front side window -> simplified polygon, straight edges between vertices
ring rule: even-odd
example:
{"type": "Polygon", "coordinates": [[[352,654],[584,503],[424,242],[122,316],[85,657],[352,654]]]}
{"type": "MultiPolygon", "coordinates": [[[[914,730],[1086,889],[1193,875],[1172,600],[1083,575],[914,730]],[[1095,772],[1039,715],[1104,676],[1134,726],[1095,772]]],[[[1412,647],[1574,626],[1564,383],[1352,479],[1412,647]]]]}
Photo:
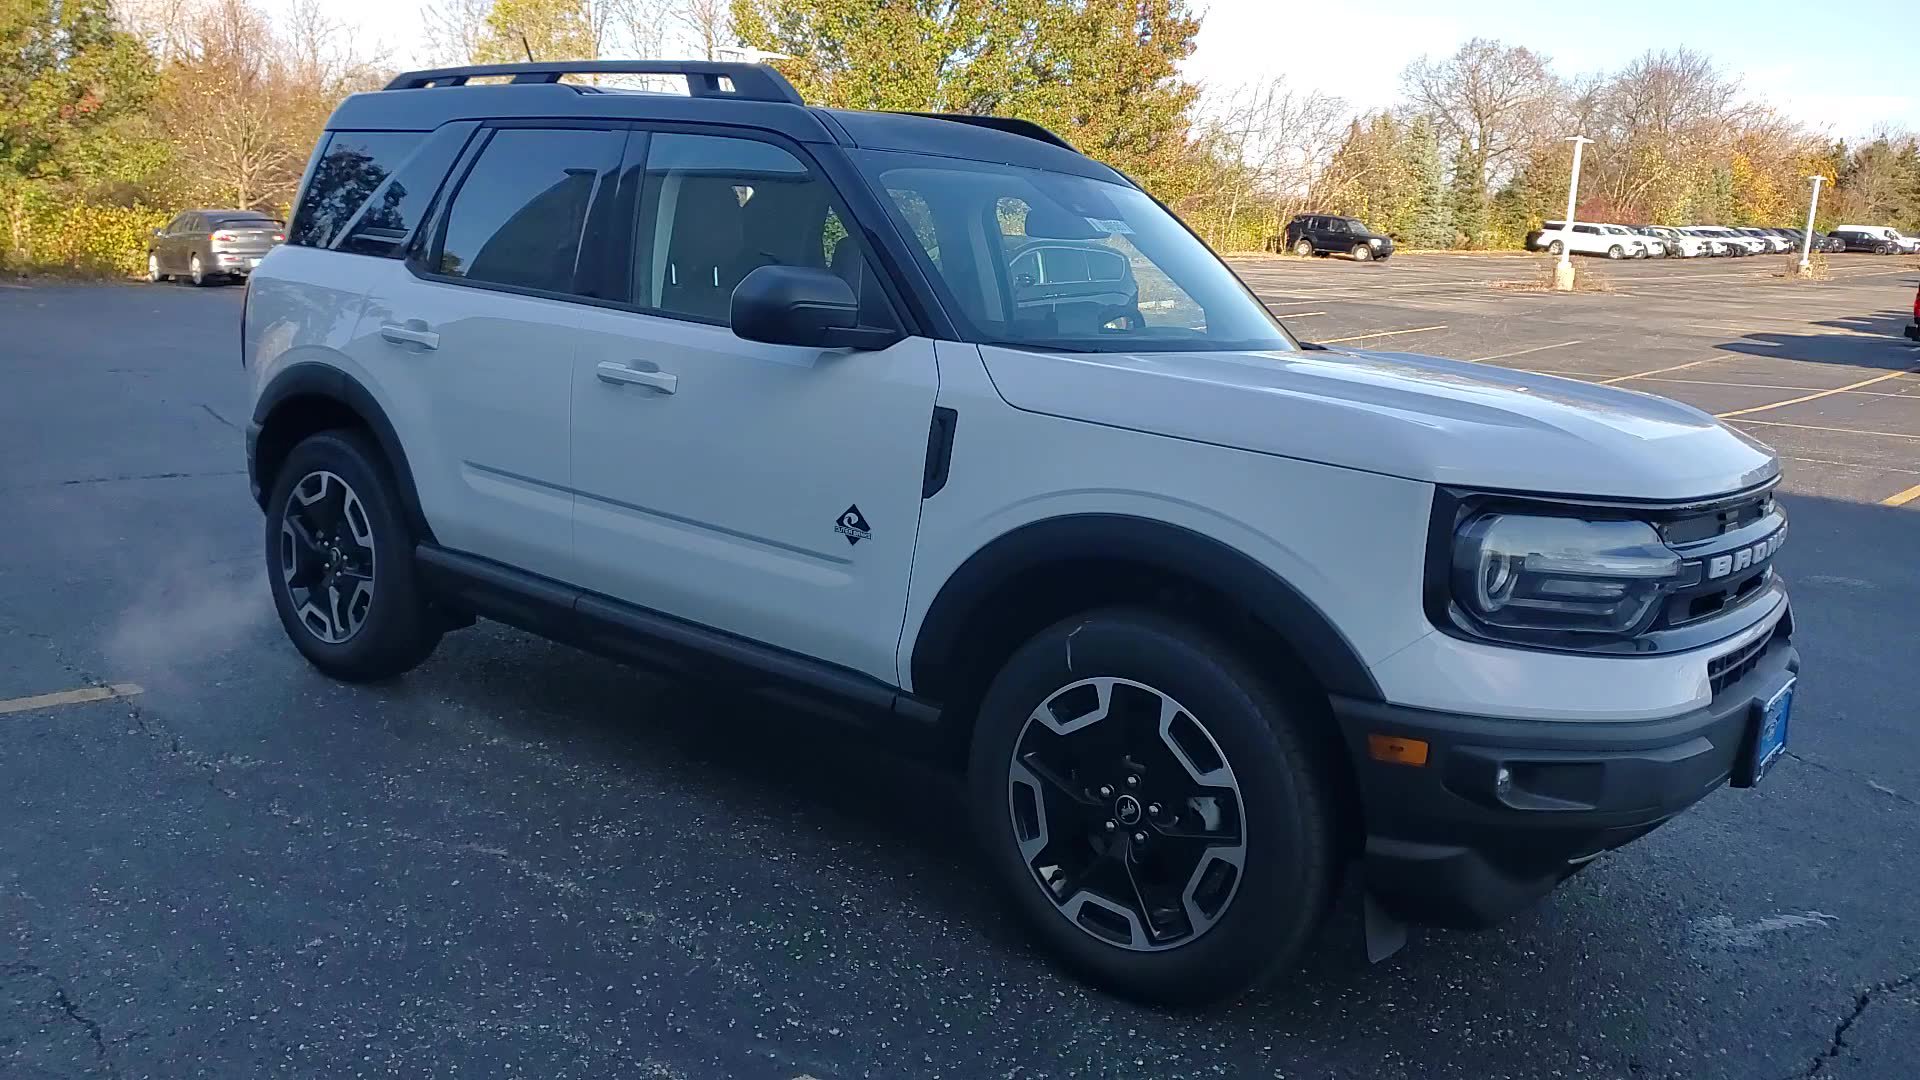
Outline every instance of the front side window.
{"type": "Polygon", "coordinates": [[[496,130],[451,201],[441,248],[432,266],[437,273],[473,281],[564,294],[579,294],[577,266],[584,227],[595,193],[616,168],[623,138],[612,131],[581,129],[506,129],[496,130]]]}
{"type": "Polygon", "coordinates": [[[337,131],[330,134],[297,208],[287,242],[299,246],[327,247],[398,164],[422,141],[424,132],[383,132],[337,131]]]}
{"type": "Polygon", "coordinates": [[[1294,349],[1293,340],[1209,249],[1152,199],[1129,185],[1047,170],[890,151],[865,151],[855,155],[868,179],[894,214],[902,236],[911,236],[947,307],[971,341],[1075,352],[1294,349]]]}
{"type": "Polygon", "coordinates": [[[784,147],[753,139],[660,132],[649,139],[633,244],[632,299],[637,306],[664,314],[720,323],[729,321],[733,291],[750,272],[764,266],[807,267],[832,271],[846,280],[861,304],[861,325],[879,328],[897,327],[889,305],[857,242],[853,242],[829,185],[784,147]]]}

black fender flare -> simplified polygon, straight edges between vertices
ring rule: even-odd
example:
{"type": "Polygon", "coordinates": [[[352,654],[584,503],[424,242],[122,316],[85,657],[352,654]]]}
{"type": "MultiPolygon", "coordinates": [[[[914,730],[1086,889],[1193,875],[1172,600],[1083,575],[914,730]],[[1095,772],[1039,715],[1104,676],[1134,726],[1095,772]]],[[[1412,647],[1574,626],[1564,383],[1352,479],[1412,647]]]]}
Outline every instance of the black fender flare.
{"type": "Polygon", "coordinates": [[[337,403],[355,415],[374,438],[390,466],[403,504],[402,509],[416,538],[431,542],[433,535],[422,510],[411,468],[394,426],[371,392],[349,373],[329,364],[311,360],[293,363],[272,378],[256,402],[247,436],[249,471],[254,477],[255,497],[263,509],[268,492],[257,471],[255,446],[279,409],[301,398],[321,398],[337,403]]]}
{"type": "Polygon", "coordinates": [[[961,649],[963,635],[996,586],[1024,572],[1049,564],[1085,559],[1124,561],[1192,580],[1242,605],[1286,641],[1331,693],[1367,701],[1383,701],[1382,692],[1352,645],[1325,614],[1288,582],[1246,554],[1222,542],[1178,525],[1126,515],[1084,514],[1045,519],[1016,528],[990,542],[963,562],[942,586],[920,624],[910,659],[916,693],[938,683],[938,674],[961,649]]]}

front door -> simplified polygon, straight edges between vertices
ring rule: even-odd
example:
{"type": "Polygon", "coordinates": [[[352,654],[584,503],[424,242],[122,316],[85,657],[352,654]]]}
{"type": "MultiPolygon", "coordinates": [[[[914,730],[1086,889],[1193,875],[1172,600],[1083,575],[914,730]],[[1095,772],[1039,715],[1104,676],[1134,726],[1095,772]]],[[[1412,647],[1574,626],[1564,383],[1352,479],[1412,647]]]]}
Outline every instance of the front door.
{"type": "Polygon", "coordinates": [[[569,421],[577,335],[572,331],[593,284],[579,257],[594,207],[608,208],[625,134],[621,129],[506,127],[482,133],[480,147],[412,267],[398,259],[362,254],[370,285],[351,351],[377,385],[403,439],[428,521],[442,545],[557,579],[574,577],[569,421]]]}
{"type": "Polygon", "coordinates": [[[918,530],[926,450],[937,380],[932,341],[912,336],[880,352],[777,346],[745,341],[729,329],[730,296],[741,278],[763,264],[831,268],[855,286],[868,326],[899,326],[828,183],[793,148],[756,138],[659,131],[632,150],[621,202],[632,207],[629,309],[584,311],[573,382],[574,538],[585,587],[635,605],[825,660],[893,683],[907,583],[918,530]]]}

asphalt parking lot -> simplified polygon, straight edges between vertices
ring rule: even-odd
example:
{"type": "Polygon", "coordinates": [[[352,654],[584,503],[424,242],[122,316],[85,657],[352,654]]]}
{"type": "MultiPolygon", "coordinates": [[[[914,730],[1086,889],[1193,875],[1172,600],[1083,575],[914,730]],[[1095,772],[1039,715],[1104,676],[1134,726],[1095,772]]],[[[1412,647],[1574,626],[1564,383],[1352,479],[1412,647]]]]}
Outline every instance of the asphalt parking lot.
{"type": "Polygon", "coordinates": [[[1604,858],[1537,909],[1487,933],[1422,932],[1395,958],[1369,967],[1350,895],[1301,969],[1235,1005],[1200,1014],[1158,1014],[1084,990],[1030,951],[970,861],[953,779],[913,760],[487,624],[449,637],[429,665],[392,685],[354,689],[319,678],[282,639],[260,571],[260,516],[245,493],[236,289],[45,284],[0,290],[0,1077],[366,1076],[705,1077],[1277,1077],[1882,1078],[1912,1076],[1920,1012],[1920,742],[1914,723],[1920,664],[1920,350],[1903,339],[1920,260],[1836,256],[1828,282],[1776,279],[1783,258],[1583,265],[1613,291],[1564,297],[1514,287],[1541,277],[1541,258],[1401,256],[1381,265],[1275,257],[1240,264],[1246,280],[1304,339],[1432,353],[1627,386],[1692,402],[1781,450],[1794,532],[1780,563],[1793,582],[1804,669],[1789,759],[1754,792],[1723,791],[1645,840],[1604,858]]]}

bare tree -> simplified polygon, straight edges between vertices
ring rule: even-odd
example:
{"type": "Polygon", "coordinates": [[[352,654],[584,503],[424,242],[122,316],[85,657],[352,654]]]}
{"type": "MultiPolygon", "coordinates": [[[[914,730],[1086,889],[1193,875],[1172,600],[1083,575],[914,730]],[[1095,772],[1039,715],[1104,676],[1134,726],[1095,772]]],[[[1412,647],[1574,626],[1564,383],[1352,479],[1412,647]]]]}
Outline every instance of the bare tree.
{"type": "Polygon", "coordinates": [[[699,59],[717,60],[720,49],[733,43],[730,0],[679,0],[673,17],[690,40],[691,50],[699,59]]]}
{"type": "Polygon", "coordinates": [[[1401,83],[1413,111],[1433,117],[1445,142],[1465,142],[1475,158],[1484,164],[1488,189],[1508,178],[1531,147],[1553,133],[1551,129],[1563,86],[1548,68],[1546,58],[1523,47],[1511,47],[1479,37],[1464,43],[1453,55],[1437,62],[1424,56],[1404,69],[1401,83]]]}

